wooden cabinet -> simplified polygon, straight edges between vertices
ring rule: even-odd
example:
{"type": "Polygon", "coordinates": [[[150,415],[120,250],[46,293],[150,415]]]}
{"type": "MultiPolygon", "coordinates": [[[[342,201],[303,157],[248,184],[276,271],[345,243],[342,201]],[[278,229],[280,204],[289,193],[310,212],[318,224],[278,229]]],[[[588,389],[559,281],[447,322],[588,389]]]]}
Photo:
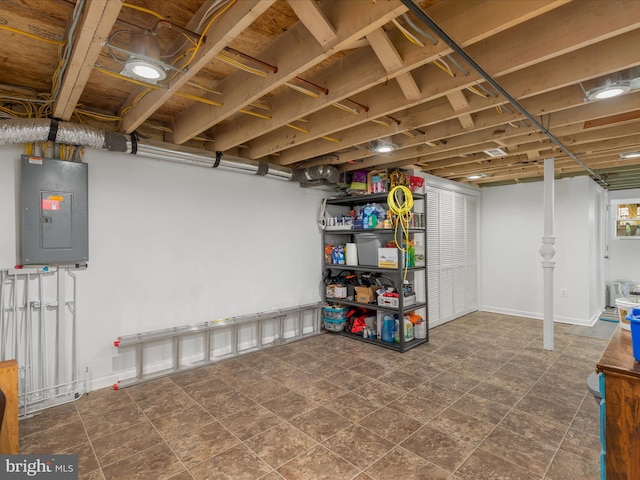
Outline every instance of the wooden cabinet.
{"type": "Polygon", "coordinates": [[[640,479],[640,363],[636,362],[632,354],[631,335],[629,331],[620,329],[615,333],[597,365],[596,370],[604,375],[604,409],[601,409],[601,427],[604,426],[603,457],[606,467],[606,480],[625,480],[640,479]]]}

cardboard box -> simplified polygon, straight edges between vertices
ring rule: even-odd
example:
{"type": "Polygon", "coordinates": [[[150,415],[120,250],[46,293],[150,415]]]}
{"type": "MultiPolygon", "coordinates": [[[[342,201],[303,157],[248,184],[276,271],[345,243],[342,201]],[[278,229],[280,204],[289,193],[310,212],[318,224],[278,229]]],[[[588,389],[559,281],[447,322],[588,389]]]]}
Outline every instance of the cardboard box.
{"type": "Polygon", "coordinates": [[[391,268],[395,269],[398,268],[398,248],[378,248],[378,268],[391,268]]]}
{"type": "Polygon", "coordinates": [[[355,298],[356,302],[361,303],[371,303],[376,301],[377,294],[376,293],[376,287],[372,286],[355,286],[355,298]]]}

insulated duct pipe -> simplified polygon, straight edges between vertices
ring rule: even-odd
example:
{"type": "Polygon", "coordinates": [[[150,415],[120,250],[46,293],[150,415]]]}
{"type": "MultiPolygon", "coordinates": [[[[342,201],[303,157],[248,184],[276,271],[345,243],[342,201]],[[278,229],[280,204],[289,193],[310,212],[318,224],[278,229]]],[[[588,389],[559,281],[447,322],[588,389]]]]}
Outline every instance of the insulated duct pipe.
{"type": "MultiPolygon", "coordinates": [[[[55,143],[70,145],[80,145],[97,149],[138,155],[142,157],[204,167],[258,175],[283,180],[302,181],[294,177],[290,168],[269,164],[265,162],[235,157],[222,158],[222,152],[214,152],[149,140],[139,139],[135,136],[97,129],[90,126],[48,119],[12,119],[0,121],[0,144],[18,144],[51,141],[55,143]]],[[[335,167],[327,167],[320,174],[314,170],[310,175],[318,179],[324,178],[331,183],[336,183],[339,174],[335,167]]]]}
{"type": "Polygon", "coordinates": [[[325,180],[329,183],[334,184],[338,182],[340,173],[338,169],[329,165],[320,165],[316,166],[297,169],[293,171],[292,180],[302,183],[310,183],[317,181],[325,180]]]}
{"type": "Polygon", "coordinates": [[[412,0],[401,0],[402,3],[412,12],[445,43],[455,52],[459,54],[465,61],[503,96],[523,115],[554,143],[564,152],[581,166],[604,186],[608,185],[604,178],[603,178],[583,162],[572,152],[554,135],[550,132],[495,80],[478,64],[452,39],[412,0]]]}

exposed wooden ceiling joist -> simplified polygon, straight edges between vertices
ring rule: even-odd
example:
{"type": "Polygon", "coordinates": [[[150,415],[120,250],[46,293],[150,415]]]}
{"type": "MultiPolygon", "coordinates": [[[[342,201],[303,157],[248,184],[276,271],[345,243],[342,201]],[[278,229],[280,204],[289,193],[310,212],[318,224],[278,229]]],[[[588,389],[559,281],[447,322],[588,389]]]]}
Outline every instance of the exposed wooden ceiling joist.
{"type": "Polygon", "coordinates": [[[213,60],[218,53],[234,38],[238,35],[259,16],[264,13],[275,0],[248,0],[239,3],[236,8],[230,9],[228,15],[223,15],[216,24],[216,28],[208,32],[207,40],[188,64],[190,75],[178,75],[174,77],[168,88],[150,91],[136,104],[131,104],[131,108],[124,117],[122,124],[122,130],[127,133],[134,131],[140,124],[146,120],[173,95],[182,88],[189,79],[213,60]]]}
{"type": "MultiPolygon", "coordinates": [[[[623,17],[608,9],[604,12],[594,12],[588,1],[577,5],[567,5],[557,10],[571,7],[579,34],[566,35],[564,29],[544,30],[550,23],[564,23],[567,13],[555,11],[533,20],[528,26],[528,42],[523,42],[520,36],[520,31],[504,32],[490,38],[486,42],[494,45],[479,44],[470,46],[466,49],[474,59],[486,66],[488,71],[497,78],[520,69],[535,65],[534,59],[549,60],[555,52],[565,53],[580,49],[589,41],[599,41],[606,38],[611,38],[611,31],[616,27],[616,32],[620,34],[629,30],[631,26],[636,27],[640,26],[640,10],[623,17]],[[532,42],[536,45],[535,49],[531,48],[532,42]],[[543,30],[548,33],[540,35],[543,30]],[[606,23],[607,27],[603,26],[602,22],[606,23]],[[502,37],[497,42],[496,37],[502,37]],[[536,42],[531,41],[536,36],[536,42]]],[[[461,76],[451,79],[442,74],[440,83],[433,82],[433,74],[425,74],[422,82],[418,74],[414,75],[424,98],[431,99],[439,94],[445,94],[456,87],[464,88],[471,86],[481,80],[478,74],[471,73],[468,77],[461,76]]],[[[314,142],[312,146],[293,147],[281,154],[277,162],[282,165],[288,165],[307,158],[329,153],[332,147],[323,142],[314,142]]],[[[328,135],[335,132],[316,129],[317,134],[328,135]]],[[[414,106],[405,104],[401,107],[405,109],[414,106]]],[[[530,77],[529,87],[536,79],[530,77]]],[[[370,111],[369,117],[379,113],[370,111]]],[[[302,141],[310,138],[302,136],[302,141]]],[[[507,88],[513,96],[518,97],[507,88]]],[[[252,156],[259,157],[258,152],[252,156]]],[[[631,50],[630,55],[637,53],[631,50]]],[[[280,145],[280,141],[273,144],[280,145]]]]}
{"type": "MultiPolygon", "coordinates": [[[[392,72],[401,68],[403,64],[403,61],[393,44],[384,31],[380,28],[369,33],[366,37],[386,72],[392,72]]],[[[397,76],[396,79],[406,99],[413,100],[419,98],[420,94],[419,89],[410,73],[406,72],[397,76]]]]}
{"type": "Polygon", "coordinates": [[[524,0],[506,2],[502,0],[415,0],[464,52],[439,40],[400,0],[371,1],[367,0],[178,0],[154,3],[148,0],[69,2],[31,1],[4,3],[0,25],[0,56],[3,60],[3,77],[0,86],[0,115],[8,118],[53,117],[163,140],[291,167],[331,164],[346,172],[364,168],[419,168],[442,177],[483,186],[540,179],[540,162],[547,156],[555,156],[557,176],[584,175],[586,166],[599,175],[634,175],[630,168],[621,168],[618,154],[640,149],[637,130],[640,108],[640,2],[633,0],[524,0]],[[168,77],[154,85],[121,75],[125,61],[137,48],[123,32],[145,32],[157,39],[168,77]],[[598,101],[584,100],[591,89],[623,79],[632,90],[621,97],[598,101]],[[462,59],[467,54],[528,112],[526,116],[496,92],[498,87],[481,76],[462,59]],[[389,139],[397,148],[390,154],[375,154],[370,147],[379,139],[389,139]],[[474,182],[466,178],[475,169],[487,176],[474,182]],[[505,153],[495,159],[485,152],[499,147],[505,153]],[[564,151],[546,136],[545,129],[563,143],[564,151]],[[63,45],[75,27],[67,57],[63,45]],[[59,82],[60,65],[65,75],[59,82]]]}
{"type": "Polygon", "coordinates": [[[324,46],[335,40],[337,36],[334,28],[327,19],[322,11],[313,0],[288,0],[289,4],[300,20],[314,37],[320,45],[324,46]]]}
{"type": "Polygon", "coordinates": [[[335,26],[337,35],[335,40],[326,45],[320,45],[301,22],[276,39],[258,56],[263,62],[278,66],[278,71],[266,78],[256,76],[250,77],[246,72],[237,71],[222,81],[218,86],[224,93],[225,103],[223,107],[217,108],[201,104],[195,104],[177,116],[175,122],[173,141],[181,143],[222,121],[250,103],[257,100],[279,86],[301,74],[338,51],[406,11],[405,7],[394,2],[377,2],[369,10],[371,16],[365,17],[361,15],[363,8],[372,6],[368,0],[354,0],[347,2],[331,0],[322,4],[327,18],[334,16],[340,19],[340,23],[335,26]]]}
{"type": "MultiPolygon", "coordinates": [[[[438,45],[427,44],[422,49],[401,38],[395,44],[402,56],[403,63],[393,72],[381,68],[375,53],[359,52],[346,56],[327,69],[315,81],[327,86],[329,91],[327,102],[335,102],[366,91],[377,91],[367,96],[376,99],[376,111],[368,113],[367,119],[379,117],[420,103],[425,100],[404,102],[394,97],[392,106],[379,107],[384,99],[395,95],[390,92],[381,99],[380,91],[385,91],[391,77],[410,72],[414,75],[417,69],[451,52],[441,41],[438,45]]],[[[317,112],[326,106],[320,102],[289,93],[283,98],[273,98],[272,103],[275,112],[270,122],[261,122],[257,119],[247,118],[235,123],[233,128],[226,126],[215,130],[216,148],[224,149],[236,144],[241,136],[262,136],[262,138],[252,142],[248,154],[255,159],[295,145],[328,135],[343,128],[339,121],[341,112],[329,111],[327,119],[319,126],[313,128],[313,135],[292,136],[290,132],[280,132],[265,136],[272,131],[300,115],[300,111],[317,112]],[[277,134],[283,135],[278,139],[277,134]]],[[[450,0],[434,6],[429,12],[435,16],[445,16],[444,27],[452,30],[462,45],[470,45],[485,38],[490,33],[500,32],[507,25],[511,26],[519,19],[532,11],[529,2],[517,2],[508,9],[504,9],[501,4],[489,1],[480,2],[476,8],[486,11],[486,21],[472,27],[461,20],[474,13],[462,8],[457,0],[450,0]]],[[[472,85],[481,79],[477,74],[453,79],[445,76],[441,70],[433,67],[427,70],[429,74],[419,82],[414,78],[418,85],[422,99],[430,98],[434,92],[442,94],[437,87],[431,87],[435,79],[447,81],[448,90],[453,90],[463,82],[472,85]]],[[[537,6],[547,12],[549,2],[539,2],[537,6]]],[[[324,154],[321,152],[309,152],[307,158],[324,154]]],[[[362,118],[349,120],[362,123],[362,118]]]]}
{"type": "Polygon", "coordinates": [[[70,119],[101,51],[103,43],[107,38],[117,19],[122,7],[122,3],[105,0],[96,0],[88,3],[87,9],[83,11],[75,31],[70,54],[68,64],[53,106],[53,117],[64,120],[70,119]]]}

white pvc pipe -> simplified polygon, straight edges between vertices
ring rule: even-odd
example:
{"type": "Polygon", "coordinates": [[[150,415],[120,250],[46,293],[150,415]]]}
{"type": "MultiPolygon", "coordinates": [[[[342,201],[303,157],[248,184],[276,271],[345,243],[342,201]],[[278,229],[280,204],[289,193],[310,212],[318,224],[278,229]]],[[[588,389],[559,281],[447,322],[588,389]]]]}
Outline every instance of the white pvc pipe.
{"type": "Polygon", "coordinates": [[[72,315],[71,336],[72,336],[71,343],[71,363],[70,382],[76,382],[77,363],[76,350],[77,350],[76,327],[76,304],[77,299],[76,294],[77,290],[76,285],[76,275],[69,269],[65,269],[66,273],[72,278],[72,283],[73,287],[72,290],[73,294],[70,306],[72,315]]]}
{"type": "Polygon", "coordinates": [[[554,315],[553,306],[554,300],[553,277],[553,272],[555,265],[553,258],[555,254],[555,237],[553,236],[554,222],[554,158],[547,158],[544,162],[544,232],[542,239],[542,245],[539,252],[543,258],[542,262],[543,272],[543,345],[546,350],[554,350],[554,315]]]}
{"type": "Polygon", "coordinates": [[[25,315],[26,319],[25,326],[25,351],[24,363],[25,369],[25,385],[26,391],[34,391],[33,372],[33,357],[32,334],[32,321],[33,317],[32,313],[32,303],[30,300],[30,291],[31,275],[27,273],[25,280],[25,315]]]}
{"type": "Polygon", "coordinates": [[[46,350],[45,322],[46,320],[46,310],[44,296],[44,292],[43,273],[39,272],[38,276],[39,302],[40,306],[39,313],[39,328],[38,347],[40,363],[40,382],[37,389],[42,389],[46,384],[45,380],[47,377],[45,373],[47,364],[46,350]]]}
{"type": "Polygon", "coordinates": [[[55,371],[55,384],[58,385],[69,380],[65,372],[65,357],[66,353],[65,349],[66,327],[66,295],[64,270],[60,267],[57,272],[57,284],[58,288],[57,297],[58,302],[57,307],[57,317],[56,340],[57,348],[56,348],[55,371]]]}

